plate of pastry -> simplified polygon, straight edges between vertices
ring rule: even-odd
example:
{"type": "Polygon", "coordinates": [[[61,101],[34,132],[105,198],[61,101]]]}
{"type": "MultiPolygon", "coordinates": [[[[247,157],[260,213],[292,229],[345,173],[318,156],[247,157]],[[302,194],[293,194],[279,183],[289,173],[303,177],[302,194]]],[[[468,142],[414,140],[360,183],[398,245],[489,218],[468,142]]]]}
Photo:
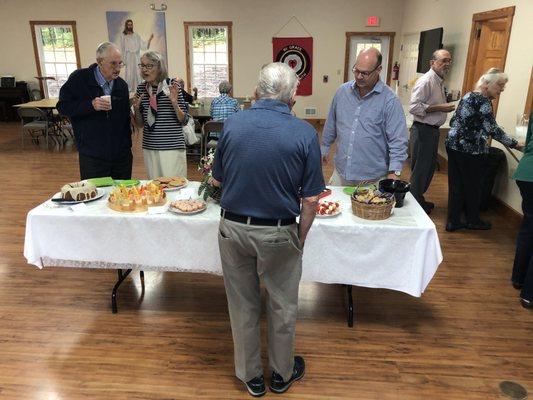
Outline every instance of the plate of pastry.
{"type": "Polygon", "coordinates": [[[189,215],[200,213],[206,210],[207,206],[206,202],[199,199],[190,199],[186,200],[176,200],[170,203],[169,210],[170,211],[176,214],[189,215]]]}
{"type": "Polygon", "coordinates": [[[173,191],[178,190],[188,185],[188,181],[186,178],[182,177],[174,176],[176,177],[159,177],[151,181],[165,191],[173,191]]]}

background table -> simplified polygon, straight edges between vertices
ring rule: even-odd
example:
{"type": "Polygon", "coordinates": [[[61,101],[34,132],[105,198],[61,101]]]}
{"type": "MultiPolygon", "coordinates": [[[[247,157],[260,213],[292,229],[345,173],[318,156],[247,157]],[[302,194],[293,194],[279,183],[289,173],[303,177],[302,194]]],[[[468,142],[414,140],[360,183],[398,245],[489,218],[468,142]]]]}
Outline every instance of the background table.
{"type": "MultiPolygon", "coordinates": [[[[167,211],[162,214],[132,214],[115,212],[107,207],[107,195],[100,200],[88,203],[85,212],[74,212],[67,206],[60,206],[48,201],[31,210],[27,217],[24,254],[28,262],[41,268],[46,266],[196,272],[221,274],[217,235],[220,209],[217,204],[210,202],[206,211],[195,215],[176,215],[167,211]]],[[[423,293],[443,258],[435,226],[411,195],[407,194],[403,208],[395,209],[391,218],[383,221],[364,220],[352,214],[349,196],[344,194],[341,187],[332,187],[332,195],[324,199],[340,201],[343,213],[333,218],[316,218],[308,235],[304,249],[302,281],[352,285],[401,291],[417,297],[423,293]]],[[[169,201],[177,196],[178,192],[168,192],[169,201]]],[[[197,189],[199,182],[191,182],[190,186],[197,189]]]]}
{"type": "Polygon", "coordinates": [[[58,98],[47,98],[45,99],[37,100],[15,105],[12,107],[29,108],[53,109],[57,108],[58,98]]]}

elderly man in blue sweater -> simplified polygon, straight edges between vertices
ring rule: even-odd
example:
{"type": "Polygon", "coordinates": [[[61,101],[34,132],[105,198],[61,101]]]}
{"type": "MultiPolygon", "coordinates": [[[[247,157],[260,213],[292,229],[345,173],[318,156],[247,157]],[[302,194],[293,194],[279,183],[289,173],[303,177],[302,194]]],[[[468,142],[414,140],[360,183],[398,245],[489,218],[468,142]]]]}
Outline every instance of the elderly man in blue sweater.
{"type": "Polygon", "coordinates": [[[110,176],[115,179],[130,179],[132,170],[131,133],[129,91],[126,83],[119,75],[121,69],[124,65],[120,51],[113,43],[106,42],[99,45],[96,52],[96,63],[86,68],[80,69],[72,73],[67,81],[61,88],[57,108],[62,115],[68,116],[71,120],[79,156],[79,165],[81,179],[110,176]]]}

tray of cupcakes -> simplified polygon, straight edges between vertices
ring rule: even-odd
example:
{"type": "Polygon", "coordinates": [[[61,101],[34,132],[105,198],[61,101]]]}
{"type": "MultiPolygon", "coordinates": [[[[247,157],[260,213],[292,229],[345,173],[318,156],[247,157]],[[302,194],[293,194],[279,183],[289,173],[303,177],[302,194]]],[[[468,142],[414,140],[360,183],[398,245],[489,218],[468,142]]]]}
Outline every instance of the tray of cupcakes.
{"type": "Polygon", "coordinates": [[[165,192],[161,187],[151,182],[147,184],[139,186],[131,186],[131,187],[120,185],[114,187],[111,192],[108,199],[108,205],[112,210],[122,212],[145,212],[150,207],[162,206],[166,204],[167,200],[165,192]]]}

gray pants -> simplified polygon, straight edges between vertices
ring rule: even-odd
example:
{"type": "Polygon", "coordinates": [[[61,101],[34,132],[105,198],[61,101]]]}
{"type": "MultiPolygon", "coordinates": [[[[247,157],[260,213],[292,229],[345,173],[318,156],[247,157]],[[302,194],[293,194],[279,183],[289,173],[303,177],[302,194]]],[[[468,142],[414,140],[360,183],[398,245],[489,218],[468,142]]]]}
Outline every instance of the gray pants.
{"type": "Polygon", "coordinates": [[[437,156],[439,140],[439,129],[425,125],[417,124],[413,124],[411,131],[412,148],[411,151],[411,186],[410,191],[418,202],[422,205],[425,203],[424,194],[428,189],[431,183],[437,163],[437,156]]]}
{"type": "Polygon", "coordinates": [[[268,347],[269,367],[287,380],[293,375],[295,327],[297,317],[299,284],[302,270],[302,252],[299,244],[297,224],[277,227],[249,225],[226,220],[222,218],[220,222],[218,238],[225,286],[234,344],[235,374],[243,383],[263,374],[261,359],[260,317],[261,311],[260,279],[261,277],[267,293],[266,309],[268,328],[268,347]]]}

